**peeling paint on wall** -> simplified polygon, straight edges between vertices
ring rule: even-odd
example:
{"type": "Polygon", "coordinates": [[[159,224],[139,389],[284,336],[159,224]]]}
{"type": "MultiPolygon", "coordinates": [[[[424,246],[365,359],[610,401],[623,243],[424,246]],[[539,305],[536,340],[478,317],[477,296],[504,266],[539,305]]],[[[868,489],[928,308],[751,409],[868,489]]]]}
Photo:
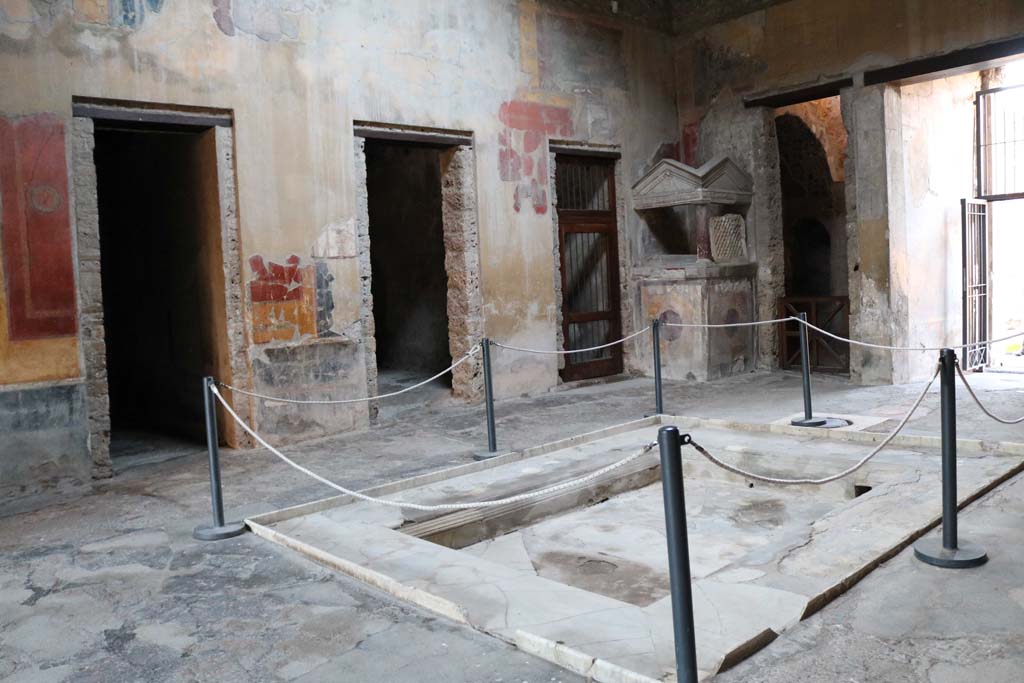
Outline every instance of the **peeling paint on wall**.
{"type": "Polygon", "coordinates": [[[235,36],[235,29],[231,14],[231,0],[213,0],[213,16],[216,24],[223,34],[229,36],[235,36]]]}
{"type": "Polygon", "coordinates": [[[254,277],[247,283],[252,310],[253,344],[264,344],[277,341],[298,341],[304,338],[323,338],[340,336],[332,330],[335,305],[332,285],[335,279],[324,259],[314,259],[313,263],[302,264],[299,256],[292,254],[283,264],[272,261],[268,262],[260,255],[251,256],[249,261],[254,277]]]}
{"type": "Polygon", "coordinates": [[[572,111],[568,108],[521,100],[505,101],[499,109],[499,118],[506,128],[499,134],[499,173],[503,181],[516,183],[514,198],[514,208],[517,213],[527,201],[531,204],[535,213],[542,215],[548,213],[548,165],[547,137],[571,138],[573,134],[572,111]]]}
{"type": "Polygon", "coordinates": [[[278,341],[296,340],[304,336],[316,336],[316,290],[315,271],[313,265],[300,267],[300,258],[295,255],[290,256],[283,265],[273,262],[267,264],[262,256],[254,255],[248,261],[256,277],[248,283],[252,309],[253,343],[260,344],[278,341]]]}
{"type": "Polygon", "coordinates": [[[317,9],[314,5],[304,0],[213,0],[213,14],[216,24],[225,35],[232,36],[236,35],[236,31],[251,35],[268,42],[289,41],[299,40],[299,15],[312,13],[317,9]]]}
{"type": "Polygon", "coordinates": [[[539,14],[537,25],[537,46],[540,59],[539,64],[542,88],[559,89],[569,85],[583,86],[588,89],[605,88],[626,88],[625,61],[623,57],[623,30],[597,23],[576,15],[564,15],[545,12],[539,14]]]}
{"type": "Polygon", "coordinates": [[[355,258],[357,254],[355,231],[355,219],[350,219],[342,223],[330,223],[322,229],[315,242],[312,249],[312,257],[320,259],[340,259],[355,258]]]}
{"type": "Polygon", "coordinates": [[[776,116],[791,114],[800,118],[819,141],[826,155],[832,180],[836,182],[843,182],[845,178],[844,167],[848,145],[847,132],[840,111],[839,97],[835,96],[783,107],[776,110],[776,116]]]}
{"type": "Polygon", "coordinates": [[[315,264],[316,320],[316,332],[318,337],[338,336],[332,331],[333,319],[333,313],[335,306],[333,297],[332,284],[335,278],[324,261],[317,260],[315,264]]]}
{"type": "Polygon", "coordinates": [[[116,27],[138,28],[144,22],[147,12],[160,13],[166,0],[72,0],[72,5],[75,21],[84,23],[103,24],[116,27]]]}

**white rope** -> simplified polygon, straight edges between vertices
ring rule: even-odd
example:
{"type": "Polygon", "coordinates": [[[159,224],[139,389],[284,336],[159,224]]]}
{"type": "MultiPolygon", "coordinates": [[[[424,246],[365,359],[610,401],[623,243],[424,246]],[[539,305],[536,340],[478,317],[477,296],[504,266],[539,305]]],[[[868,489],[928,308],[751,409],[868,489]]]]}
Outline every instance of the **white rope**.
{"type": "Polygon", "coordinates": [[[1018,424],[1024,421],[1024,416],[1014,419],[1010,419],[1002,418],[992,413],[980,400],[967,380],[958,362],[956,363],[956,370],[960,378],[973,400],[986,415],[998,422],[1009,425],[1018,424]]]}
{"type": "Polygon", "coordinates": [[[479,351],[479,346],[474,345],[470,351],[450,366],[433,376],[418,383],[397,391],[369,397],[335,400],[305,400],[277,397],[244,390],[222,382],[217,382],[218,385],[234,392],[262,399],[293,404],[315,404],[324,405],[360,403],[389,398],[409,392],[430,383],[455,369],[460,365],[468,360],[479,351]]]}
{"type": "Polygon", "coordinates": [[[562,350],[544,350],[520,347],[509,345],[494,341],[490,342],[495,346],[506,349],[516,351],[539,354],[562,355],[582,353],[599,350],[623,343],[648,332],[651,328],[648,326],[632,334],[617,340],[597,346],[582,349],[562,350]]]}
{"type": "Polygon", "coordinates": [[[265,448],[290,466],[337,491],[361,500],[386,506],[412,509],[422,511],[458,510],[500,506],[545,495],[562,490],[572,488],[598,478],[639,458],[651,451],[657,445],[651,442],[637,452],[584,476],[541,489],[500,499],[484,501],[427,505],[405,501],[385,499],[370,496],[337,484],[293,461],[268,443],[247,424],[243,421],[222,396],[214,385],[210,390],[239,426],[265,448]]]}
{"type": "Polygon", "coordinates": [[[673,323],[663,322],[662,325],[667,327],[688,328],[723,328],[766,325],[782,323],[793,321],[804,325],[818,332],[823,335],[839,341],[863,347],[894,351],[940,351],[945,348],[966,349],[997,343],[1019,337],[1024,335],[1023,331],[1006,337],[963,345],[957,345],[938,347],[904,347],[871,343],[855,340],[837,335],[800,318],[795,316],[783,317],[785,318],[736,323],[714,324],[688,323],[673,323]]]}
{"type": "Polygon", "coordinates": [[[746,322],[715,324],[685,323],[671,323],[665,322],[659,323],[663,326],[682,328],[726,328],[737,327],[766,325],[780,323],[792,320],[799,320],[798,318],[792,317],[786,317],[777,319],[746,322]]]}
{"type": "Polygon", "coordinates": [[[825,336],[844,342],[863,347],[885,350],[900,351],[941,351],[946,348],[959,349],[967,349],[1006,341],[1024,335],[1023,331],[1003,338],[958,345],[950,345],[938,347],[903,347],[878,344],[854,340],[834,334],[799,318],[792,317],[790,318],[825,336]]]}
{"type": "Polygon", "coordinates": [[[1024,336],[1024,331],[1008,335],[1008,336],[992,340],[988,340],[955,346],[950,348],[971,348],[998,343],[1019,337],[1024,336]]]}
{"type": "Polygon", "coordinates": [[[915,401],[913,405],[894,430],[886,436],[884,440],[868,454],[852,466],[835,475],[818,479],[790,479],[773,477],[750,472],[720,460],[698,444],[691,440],[690,444],[702,455],[714,464],[726,470],[749,479],[773,484],[790,485],[799,485],[803,484],[820,485],[835,481],[851,474],[862,467],[890,443],[905,426],[911,417],[920,405],[939,373],[938,367],[934,374],[915,401]]]}

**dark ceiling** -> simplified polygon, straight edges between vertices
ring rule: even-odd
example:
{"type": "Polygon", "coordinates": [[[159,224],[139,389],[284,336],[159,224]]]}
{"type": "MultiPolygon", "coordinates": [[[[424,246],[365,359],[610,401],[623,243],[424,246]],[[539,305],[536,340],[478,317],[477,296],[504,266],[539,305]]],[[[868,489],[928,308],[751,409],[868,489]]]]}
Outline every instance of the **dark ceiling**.
{"type": "Polygon", "coordinates": [[[661,31],[683,34],[688,34],[710,25],[735,18],[789,0],[541,0],[544,5],[599,15],[615,15],[622,19],[636,22],[661,31]]]}
{"type": "Polygon", "coordinates": [[[666,0],[672,14],[674,31],[678,33],[688,33],[710,25],[745,15],[786,1],[788,0],[666,0]]]}

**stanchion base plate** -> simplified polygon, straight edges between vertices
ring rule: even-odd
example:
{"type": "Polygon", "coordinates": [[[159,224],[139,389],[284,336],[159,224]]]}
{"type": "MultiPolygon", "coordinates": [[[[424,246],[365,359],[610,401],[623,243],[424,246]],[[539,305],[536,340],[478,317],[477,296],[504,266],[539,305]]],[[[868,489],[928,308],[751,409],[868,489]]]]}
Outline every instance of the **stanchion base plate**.
{"type": "Polygon", "coordinates": [[[791,424],[794,426],[811,427],[824,427],[827,423],[827,418],[813,417],[811,418],[800,418],[791,420],[791,424]]]}
{"type": "Polygon", "coordinates": [[[497,451],[493,452],[487,451],[481,451],[473,454],[473,459],[477,461],[483,461],[510,454],[512,451],[497,451]]]}
{"type": "Polygon", "coordinates": [[[925,563],[942,568],[967,568],[979,566],[987,562],[987,555],[983,549],[970,543],[958,542],[958,548],[952,550],[944,548],[941,538],[929,538],[918,541],[914,547],[915,558],[925,563]]]}
{"type": "Polygon", "coordinates": [[[247,530],[245,524],[241,522],[230,522],[220,526],[204,526],[196,527],[193,531],[193,537],[197,540],[207,541],[220,540],[237,536],[242,534],[247,530]]]}

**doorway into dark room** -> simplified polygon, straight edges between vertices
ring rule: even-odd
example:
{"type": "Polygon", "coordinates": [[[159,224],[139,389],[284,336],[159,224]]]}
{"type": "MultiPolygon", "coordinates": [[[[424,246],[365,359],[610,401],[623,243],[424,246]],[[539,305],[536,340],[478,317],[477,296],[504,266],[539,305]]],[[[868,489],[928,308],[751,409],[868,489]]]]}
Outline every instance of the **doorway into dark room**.
{"type": "MultiPolygon", "coordinates": [[[[779,315],[785,317],[806,314],[810,322],[840,336],[849,336],[849,312],[845,193],[845,165],[847,138],[838,96],[791,105],[776,111],[775,125],[778,145],[784,252],[785,296],[779,299],[779,315]]],[[[849,346],[813,333],[810,337],[810,364],[815,371],[845,373],[849,371],[849,346]]],[[[800,361],[797,324],[788,323],[780,345],[780,367],[797,368],[800,361]]]]}
{"type": "MultiPolygon", "coordinates": [[[[442,147],[411,142],[368,139],[365,146],[367,181],[372,295],[379,391],[385,393],[406,387],[436,374],[451,364],[448,316],[448,284],[442,203],[442,147]]],[[[431,384],[433,390],[410,392],[409,399],[419,404],[450,393],[451,375],[446,374],[431,384]]],[[[389,408],[401,402],[390,401],[389,408]]]]}
{"type": "Polygon", "coordinates": [[[204,440],[204,417],[200,386],[203,375],[226,377],[227,352],[223,260],[222,254],[215,137],[213,128],[96,121],[94,158],[97,176],[106,367],[110,407],[112,456],[138,455],[159,450],[164,454],[177,448],[192,450],[204,440]]]}

